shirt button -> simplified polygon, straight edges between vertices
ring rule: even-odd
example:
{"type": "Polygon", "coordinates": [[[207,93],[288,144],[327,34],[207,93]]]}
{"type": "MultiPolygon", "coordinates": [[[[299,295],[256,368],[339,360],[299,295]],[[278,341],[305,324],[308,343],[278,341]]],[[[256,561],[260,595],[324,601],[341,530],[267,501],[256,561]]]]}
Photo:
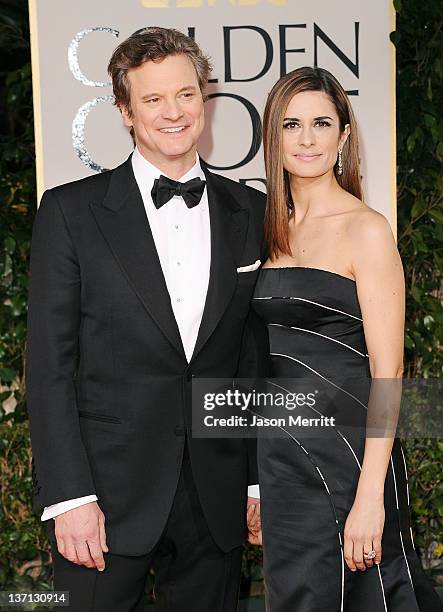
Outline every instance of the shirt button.
{"type": "Polygon", "coordinates": [[[182,302],[181,301],[181,298],[177,298],[176,301],[178,303],[182,302]]]}
{"type": "Polygon", "coordinates": [[[178,227],[180,226],[176,225],[174,226],[176,230],[180,228],[178,227]]]}
{"type": "Polygon", "coordinates": [[[181,266],[181,262],[179,260],[177,263],[177,266],[181,266]]]}

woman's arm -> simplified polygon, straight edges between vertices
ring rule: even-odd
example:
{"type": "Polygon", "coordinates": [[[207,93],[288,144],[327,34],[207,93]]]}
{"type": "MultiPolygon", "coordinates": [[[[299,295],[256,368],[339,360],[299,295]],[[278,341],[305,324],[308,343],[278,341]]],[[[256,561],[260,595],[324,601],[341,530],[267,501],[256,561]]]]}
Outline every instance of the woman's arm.
{"type": "Polygon", "coordinates": [[[377,552],[374,562],[381,563],[381,540],[384,523],[384,485],[393,443],[393,437],[401,399],[401,380],[403,369],[403,352],[405,301],[404,277],[401,261],[389,223],[382,215],[370,210],[361,214],[350,229],[352,266],[357,285],[357,290],[362,316],[372,381],[368,407],[368,427],[375,423],[385,431],[384,437],[366,437],[364,458],[354,503],[346,523],[344,548],[346,562],[351,570],[359,569],[363,570],[373,565],[372,561],[364,558],[364,554],[373,549],[377,552]],[[380,414],[386,422],[380,423],[380,414]]]}

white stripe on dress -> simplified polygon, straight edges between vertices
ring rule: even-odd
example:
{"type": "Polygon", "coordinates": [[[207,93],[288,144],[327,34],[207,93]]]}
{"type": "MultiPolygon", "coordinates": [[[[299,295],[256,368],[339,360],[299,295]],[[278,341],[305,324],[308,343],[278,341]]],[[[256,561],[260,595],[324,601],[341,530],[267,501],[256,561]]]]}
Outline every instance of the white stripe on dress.
{"type": "Polygon", "coordinates": [[[353,399],[363,407],[367,410],[367,406],[356,397],[344,389],[343,389],[325,377],[305,363],[291,356],[279,353],[270,352],[270,354],[274,356],[278,356],[290,359],[295,361],[308,369],[333,386],[347,395],[353,399]]]}
{"type": "Polygon", "coordinates": [[[318,336],[322,337],[336,343],[353,351],[359,355],[363,357],[369,357],[369,355],[362,353],[356,349],[349,345],[338,340],[315,331],[297,327],[295,326],[287,326],[282,324],[274,323],[270,323],[267,325],[273,326],[282,327],[286,329],[292,329],[308,333],[314,334],[318,336]]]}
{"type": "MultiPolygon", "coordinates": [[[[337,525],[337,532],[339,540],[341,552],[341,569],[342,573],[341,578],[341,603],[340,612],[344,612],[344,578],[345,574],[344,569],[344,553],[342,540],[337,517],[331,495],[325,479],[320,470],[315,464],[313,460],[310,456],[307,450],[303,447],[299,441],[283,428],[279,426],[279,428],[287,433],[291,438],[297,442],[302,449],[308,456],[311,462],[316,468],[322,479],[328,493],[331,499],[331,504],[334,510],[335,517],[335,521],[337,525]]],[[[342,438],[348,446],[361,470],[361,467],[357,457],[349,442],[338,429],[334,427],[334,429],[342,438]]],[[[284,387],[268,380],[269,383],[289,393],[290,391],[284,387]]],[[[311,406],[309,408],[321,416],[323,415],[317,410],[311,406]]],[[[384,597],[384,590],[382,584],[382,591],[384,597]]],[[[386,607],[385,603],[385,611],[387,612],[386,607]]]]}
{"type": "MultiPolygon", "coordinates": [[[[325,380],[334,386],[354,399],[360,404],[367,409],[367,406],[364,404],[357,398],[348,392],[333,383],[324,377],[322,375],[306,364],[295,358],[287,355],[276,353],[271,353],[271,355],[279,356],[288,358],[293,360],[304,366],[310,370],[315,373],[321,378],[325,380]]],[[[402,535],[400,530],[400,537],[403,554],[412,587],[413,587],[412,579],[403,543],[402,535]]],[[[393,465],[392,454],[390,460],[391,464],[391,468],[393,475],[394,481],[397,510],[399,510],[397,489],[394,466],[393,465]]],[[[361,470],[360,463],[359,465],[361,470]]],[[[381,579],[381,572],[380,577],[381,579]]]]}
{"type": "MultiPolygon", "coordinates": [[[[361,470],[361,466],[357,456],[356,455],[354,450],[351,445],[347,439],[338,428],[334,426],[333,428],[342,439],[346,443],[355,459],[355,460],[361,470]]],[[[268,384],[272,384],[272,385],[277,387],[288,393],[292,393],[288,389],[278,384],[268,380],[268,384]]],[[[320,416],[324,416],[322,413],[312,406],[308,406],[309,408],[320,416]]]]}
{"type": "Polygon", "coordinates": [[[285,299],[296,300],[305,302],[310,303],[323,308],[329,310],[340,313],[362,322],[361,318],[341,310],[321,304],[321,303],[316,302],[300,297],[286,296],[278,297],[269,296],[265,297],[254,297],[253,300],[276,299],[285,299]]]}
{"type": "MultiPolygon", "coordinates": [[[[365,408],[367,409],[366,405],[340,387],[336,385],[324,377],[322,375],[299,360],[290,356],[275,353],[271,353],[271,355],[276,355],[290,358],[311,370],[321,378],[325,380],[340,390],[348,394],[365,408]]],[[[343,612],[344,600],[344,552],[340,532],[338,529],[338,534],[341,548],[342,574],[342,586],[341,607],[340,612],[343,612]]],[[[377,565],[378,572],[383,599],[385,612],[388,612],[382,576],[381,573],[380,566],[377,565]]],[[[361,465],[352,447],[348,441],[338,429],[334,428],[343,439],[351,451],[361,472],[361,465]]],[[[331,496],[325,480],[323,477],[319,468],[315,466],[320,474],[332,501],[332,496],[331,496]]],[[[305,450],[302,446],[299,441],[283,428],[279,427],[280,429],[284,431],[293,439],[305,450]]],[[[268,380],[272,384],[281,388],[288,392],[288,390],[281,386],[268,380]]],[[[311,407],[311,409],[320,414],[320,412],[311,407]]],[[[312,459],[311,460],[314,466],[315,465],[312,459]]],[[[310,454],[306,451],[305,451],[308,455],[310,454]]]]}
{"type": "MultiPolygon", "coordinates": [[[[336,515],[334,503],[325,479],[320,469],[314,462],[309,453],[302,445],[298,439],[297,439],[289,432],[284,428],[280,426],[277,427],[283,431],[292,439],[299,445],[306,454],[316,469],[320,476],[322,480],[328,494],[330,498],[330,502],[332,506],[334,512],[336,524],[338,525],[337,515],[336,515]]],[[[341,583],[342,587],[341,592],[341,599],[340,612],[344,612],[344,555],[342,542],[340,532],[338,528],[337,531],[341,553],[341,566],[342,570],[341,583]]]]}
{"type": "MultiPolygon", "coordinates": [[[[406,487],[407,495],[408,507],[410,506],[409,485],[409,480],[407,468],[406,461],[403,449],[400,443],[400,447],[404,465],[405,476],[406,482],[406,487]]],[[[411,541],[414,551],[415,549],[414,537],[413,535],[412,528],[410,525],[410,533],[411,541]]]]}
{"type": "MultiPolygon", "coordinates": [[[[391,454],[390,461],[391,469],[393,477],[396,502],[397,511],[399,511],[399,503],[398,496],[396,479],[395,470],[393,462],[392,456],[391,454]]],[[[402,534],[400,528],[399,532],[400,536],[400,540],[404,558],[406,565],[407,570],[413,591],[414,587],[410,570],[405,551],[404,547],[402,534]]]]}

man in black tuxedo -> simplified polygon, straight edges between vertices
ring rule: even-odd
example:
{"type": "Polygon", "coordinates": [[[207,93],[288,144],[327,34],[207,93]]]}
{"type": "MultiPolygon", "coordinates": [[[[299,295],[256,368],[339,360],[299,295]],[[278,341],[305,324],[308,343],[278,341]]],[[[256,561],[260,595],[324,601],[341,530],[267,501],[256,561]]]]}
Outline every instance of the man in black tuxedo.
{"type": "Polygon", "coordinates": [[[204,93],[210,69],[209,62],[192,39],[174,30],[150,27],[133,34],[115,50],[109,65],[116,102],[136,144],[133,154],[118,168],[45,191],[37,214],[32,238],[27,353],[27,394],[34,462],[34,505],[47,523],[53,553],[55,590],[70,590],[71,611],[121,612],[139,609],[149,569],[154,567],[156,610],[188,612],[235,611],[237,606],[242,550],[247,534],[246,515],[251,538],[259,536],[259,500],[247,496],[247,486],[258,483],[254,445],[243,439],[198,439],[191,436],[191,377],[260,376],[266,366],[266,335],[249,308],[259,266],[266,256],[263,246],[264,194],[209,172],[195,149],[204,124],[204,93]]]}

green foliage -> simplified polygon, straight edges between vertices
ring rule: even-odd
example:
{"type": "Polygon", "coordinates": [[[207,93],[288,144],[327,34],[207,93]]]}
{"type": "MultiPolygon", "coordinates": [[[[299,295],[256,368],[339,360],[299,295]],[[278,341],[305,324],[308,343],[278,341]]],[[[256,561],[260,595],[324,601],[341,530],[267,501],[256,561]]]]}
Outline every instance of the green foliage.
{"type": "MultiPolygon", "coordinates": [[[[405,374],[409,377],[441,377],[443,365],[443,320],[442,297],[443,245],[443,123],[441,117],[441,102],[443,98],[443,56],[441,3],[437,1],[423,3],[415,0],[403,0],[395,3],[397,11],[397,31],[394,38],[397,50],[397,125],[398,243],[405,269],[407,293],[407,309],[405,339],[405,374]]],[[[442,471],[443,443],[434,439],[406,441],[407,456],[411,490],[412,517],[416,544],[420,549],[425,567],[441,574],[443,550],[443,494],[442,471]]]]}
{"type": "Polygon", "coordinates": [[[442,171],[443,151],[443,125],[440,108],[443,92],[443,54],[441,6],[439,2],[420,3],[412,0],[395,3],[400,11],[397,17],[396,43],[398,60],[397,71],[397,120],[398,198],[398,240],[400,252],[405,265],[407,291],[406,358],[406,374],[410,377],[442,376],[443,368],[443,314],[441,306],[442,291],[441,286],[443,263],[443,175],[442,171]]]}
{"type": "Polygon", "coordinates": [[[36,205],[35,184],[35,165],[31,76],[27,6],[25,2],[15,3],[4,3],[0,19],[0,46],[3,58],[0,75],[1,114],[0,119],[0,392],[0,589],[26,587],[47,588],[50,583],[50,567],[48,563],[48,546],[41,524],[32,513],[30,503],[32,490],[29,439],[24,390],[24,361],[28,262],[32,224],[36,205]]]}
{"type": "MultiPolygon", "coordinates": [[[[48,588],[51,580],[47,540],[39,520],[32,514],[30,453],[23,381],[26,322],[27,271],[32,224],[36,203],[31,80],[27,2],[23,0],[3,0],[0,18],[0,46],[3,60],[0,66],[0,403],[0,589],[21,587],[48,588]]],[[[397,47],[398,169],[398,238],[407,281],[406,354],[406,375],[421,377],[442,376],[443,312],[441,307],[443,256],[442,162],[443,156],[443,133],[440,108],[442,97],[443,58],[441,38],[442,23],[440,1],[396,0],[397,31],[391,36],[397,47]]],[[[417,544],[427,567],[435,566],[436,559],[442,555],[443,486],[441,480],[443,444],[435,440],[416,440],[407,442],[414,530],[417,544]]],[[[249,547],[244,560],[244,576],[259,577],[260,549],[249,547]]]]}
{"type": "Polygon", "coordinates": [[[0,589],[33,589],[50,590],[51,578],[47,540],[43,530],[30,509],[31,475],[31,455],[29,445],[29,429],[26,421],[17,421],[11,418],[3,420],[0,424],[0,468],[2,476],[0,499],[0,554],[2,561],[0,565],[0,589]]]}

